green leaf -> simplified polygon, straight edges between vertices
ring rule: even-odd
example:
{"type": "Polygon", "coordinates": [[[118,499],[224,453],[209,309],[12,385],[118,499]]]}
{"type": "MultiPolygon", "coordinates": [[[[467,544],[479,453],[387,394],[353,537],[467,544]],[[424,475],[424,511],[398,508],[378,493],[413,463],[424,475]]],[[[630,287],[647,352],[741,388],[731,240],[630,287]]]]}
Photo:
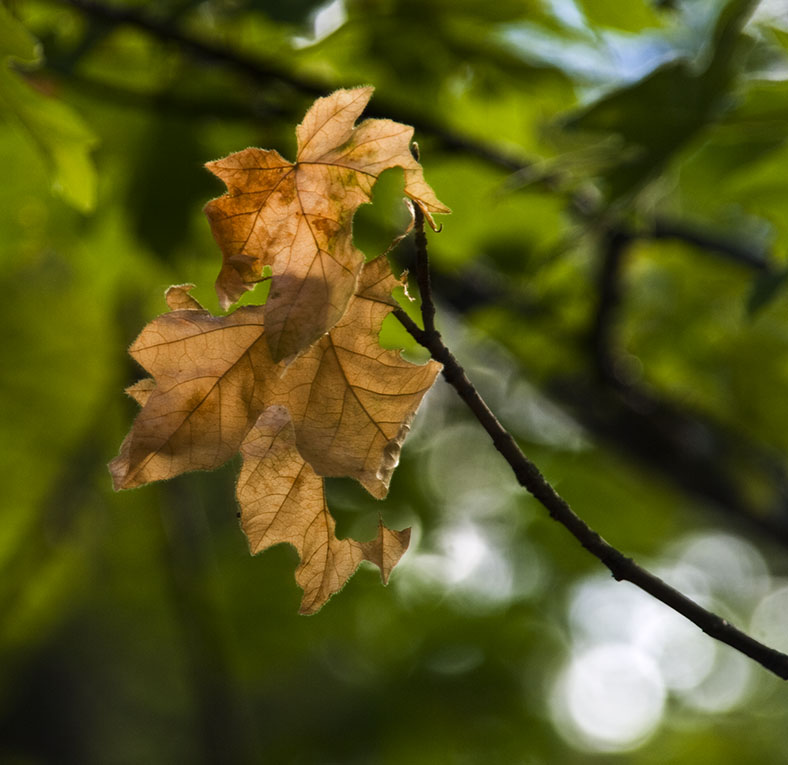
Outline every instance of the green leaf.
{"type": "Polygon", "coordinates": [[[709,54],[696,61],[685,58],[669,61],[638,81],[616,89],[564,122],[563,127],[568,130],[618,136],[623,142],[618,160],[606,173],[604,179],[609,199],[615,200],[637,191],[665,167],[675,153],[707,125],[717,120],[729,105],[727,99],[743,25],[752,8],[752,0],[730,0],[721,9],[718,17],[707,27],[709,54]]]}
{"type": "Polygon", "coordinates": [[[29,64],[36,64],[40,62],[41,58],[40,46],[33,36],[29,34],[23,25],[13,17],[4,6],[0,4],[0,59],[13,58],[29,64]]]}
{"type": "Polygon", "coordinates": [[[767,271],[762,273],[754,280],[751,292],[747,301],[747,313],[749,317],[753,318],[772,302],[783,288],[788,278],[788,269],[781,269],[777,271],[767,271]]]}
{"type": "Polygon", "coordinates": [[[70,107],[54,99],[47,98],[24,85],[8,70],[0,70],[0,113],[18,125],[39,148],[48,161],[53,180],[53,190],[79,211],[88,212],[94,208],[96,193],[96,176],[90,153],[97,141],[93,133],[70,107]]]}
{"type": "Polygon", "coordinates": [[[32,65],[41,62],[40,47],[33,37],[0,5],[0,115],[16,126],[37,145],[49,165],[53,183],[53,190],[79,211],[88,212],[95,208],[96,176],[90,153],[97,141],[95,135],[69,106],[34,90],[22,82],[18,74],[8,68],[9,59],[15,59],[32,65]]]}
{"type": "Polygon", "coordinates": [[[607,0],[580,0],[579,4],[588,21],[594,25],[630,31],[639,31],[646,28],[662,26],[662,20],[653,3],[642,0],[632,0],[626,3],[611,3],[607,0]]]}

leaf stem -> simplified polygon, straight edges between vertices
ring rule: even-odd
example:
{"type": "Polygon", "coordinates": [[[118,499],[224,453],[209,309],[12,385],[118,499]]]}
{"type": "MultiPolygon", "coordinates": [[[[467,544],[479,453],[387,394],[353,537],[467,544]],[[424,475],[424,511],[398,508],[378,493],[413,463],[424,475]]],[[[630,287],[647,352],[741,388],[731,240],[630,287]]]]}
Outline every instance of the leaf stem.
{"type": "Polygon", "coordinates": [[[415,267],[421,302],[421,313],[425,334],[437,334],[435,327],[435,318],[436,310],[432,294],[431,280],[426,236],[424,228],[424,215],[418,204],[413,204],[415,234],[414,239],[416,254],[415,267]]]}

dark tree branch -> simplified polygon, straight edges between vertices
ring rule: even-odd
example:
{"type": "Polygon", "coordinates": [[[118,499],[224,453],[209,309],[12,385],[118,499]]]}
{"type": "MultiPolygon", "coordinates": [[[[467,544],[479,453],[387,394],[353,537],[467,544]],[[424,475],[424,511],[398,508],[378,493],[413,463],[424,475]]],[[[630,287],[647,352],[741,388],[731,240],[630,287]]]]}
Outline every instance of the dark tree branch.
{"type": "MultiPolygon", "coordinates": [[[[707,634],[739,651],[783,679],[788,679],[788,656],[759,642],[717,615],[707,610],[636,563],[606,541],[577,515],[520,449],[516,442],[485,403],[435,328],[428,330],[424,307],[431,311],[432,297],[428,290],[421,298],[425,329],[421,329],[404,311],[398,309],[393,312],[412,337],[430,352],[432,358],[443,365],[443,377],[454,389],[491,438],[495,447],[510,466],[519,484],[534,496],[548,511],[551,517],[565,527],[585,549],[605,565],[616,580],[630,582],[688,619],[707,634]]],[[[417,249],[417,269],[428,269],[428,258],[426,245],[417,249]]]]}
{"type": "Polygon", "coordinates": [[[601,380],[614,385],[618,383],[617,357],[614,351],[615,341],[613,336],[617,309],[621,300],[620,274],[627,249],[633,237],[623,229],[616,228],[605,231],[602,236],[601,249],[602,261],[598,279],[597,304],[590,332],[590,346],[595,367],[601,380]]]}
{"type": "Polygon", "coordinates": [[[424,227],[424,215],[418,205],[414,205],[414,217],[416,261],[416,272],[421,302],[421,312],[424,328],[427,333],[435,333],[435,318],[436,310],[432,295],[431,279],[427,249],[427,242],[424,227]]]}
{"type": "Polygon", "coordinates": [[[644,231],[639,234],[639,238],[651,238],[655,240],[674,239],[694,246],[759,271],[769,270],[771,266],[768,253],[762,249],[755,249],[737,240],[700,227],[661,217],[654,219],[653,229],[644,231]]]}

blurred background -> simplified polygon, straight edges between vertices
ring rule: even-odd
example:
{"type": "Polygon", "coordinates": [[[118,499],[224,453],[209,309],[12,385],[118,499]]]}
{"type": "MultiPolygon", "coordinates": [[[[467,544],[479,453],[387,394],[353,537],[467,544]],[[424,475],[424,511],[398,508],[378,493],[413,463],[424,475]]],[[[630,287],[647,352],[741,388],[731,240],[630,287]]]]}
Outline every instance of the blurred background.
{"type": "MultiPolygon", "coordinates": [[[[788,649],[788,261],[788,11],[783,0],[497,0],[161,0],[157,2],[18,0],[0,4],[0,302],[3,335],[0,374],[0,760],[4,763],[617,763],[784,763],[788,691],[783,683],[627,584],[614,582],[523,490],[449,387],[439,380],[417,417],[387,500],[379,504],[350,481],[331,480],[327,490],[340,535],[371,538],[380,512],[389,526],[414,528],[412,547],[385,588],[365,566],[316,617],[299,617],[294,550],[281,546],[253,559],[238,525],[233,489],[238,464],[115,495],[107,470],[136,411],[122,389],[141,375],[125,350],[146,322],[165,310],[163,291],[171,283],[196,282],[195,296],[217,313],[212,284],[221,262],[201,207],[225,189],[201,165],[252,144],[294,157],[294,128],[313,99],[340,86],[375,85],[368,114],[414,124],[428,183],[454,212],[430,238],[440,329],[493,409],[577,512],[616,546],[710,608],[777,648],[788,649]]],[[[384,250],[406,223],[400,171],[388,171],[355,221],[357,243],[371,257],[384,250]]],[[[381,341],[424,359],[396,323],[386,322],[381,341]]],[[[390,257],[399,268],[410,265],[413,245],[405,241],[390,257]]]]}

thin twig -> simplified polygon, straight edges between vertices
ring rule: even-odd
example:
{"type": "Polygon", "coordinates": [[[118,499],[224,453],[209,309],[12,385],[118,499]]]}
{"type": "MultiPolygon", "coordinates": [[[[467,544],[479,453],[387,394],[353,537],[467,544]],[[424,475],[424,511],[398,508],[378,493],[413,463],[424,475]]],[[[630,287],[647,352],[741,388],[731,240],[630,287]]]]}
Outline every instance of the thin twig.
{"type": "Polygon", "coordinates": [[[414,205],[414,224],[415,234],[414,238],[416,254],[415,267],[421,302],[421,312],[424,328],[427,333],[435,333],[435,317],[436,311],[432,294],[426,235],[424,229],[424,214],[418,205],[414,205]]]}
{"type": "MultiPolygon", "coordinates": [[[[444,378],[455,390],[491,438],[495,447],[509,464],[519,484],[533,495],[548,511],[551,517],[565,527],[587,551],[597,558],[608,568],[615,579],[628,581],[687,618],[707,634],[739,651],[783,679],[788,679],[788,656],[759,642],[717,615],[705,609],[661,579],[640,566],[606,541],[577,515],[520,449],[511,435],[501,424],[486,404],[436,330],[421,329],[403,310],[397,309],[394,314],[416,341],[429,350],[432,358],[442,364],[444,378]]],[[[422,295],[422,304],[432,302],[431,295],[422,295]]]]}

